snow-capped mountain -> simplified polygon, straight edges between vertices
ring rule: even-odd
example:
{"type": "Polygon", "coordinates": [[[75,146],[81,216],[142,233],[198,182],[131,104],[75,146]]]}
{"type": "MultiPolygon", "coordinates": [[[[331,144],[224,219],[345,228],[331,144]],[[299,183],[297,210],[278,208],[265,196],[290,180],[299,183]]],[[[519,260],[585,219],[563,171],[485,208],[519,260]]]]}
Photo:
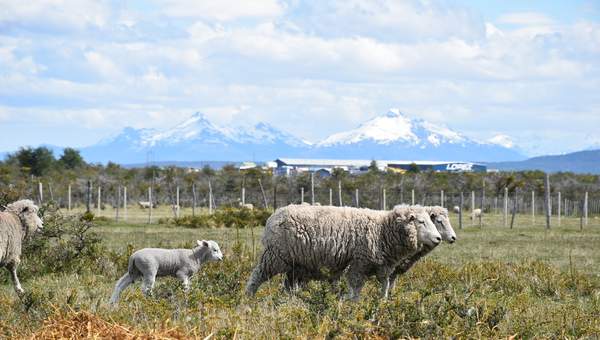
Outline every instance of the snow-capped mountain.
{"type": "Polygon", "coordinates": [[[444,126],[419,119],[412,119],[398,110],[393,109],[366,122],[354,129],[334,134],[317,143],[312,144],[265,123],[259,123],[250,127],[224,127],[211,123],[202,113],[196,113],[183,122],[165,130],[156,130],[125,128],[119,135],[91,147],[82,149],[82,154],[88,161],[97,162],[111,161],[126,164],[141,163],[148,161],[197,161],[204,160],[217,161],[272,160],[279,157],[300,157],[323,158],[440,160],[505,161],[525,159],[513,146],[512,142],[508,145],[508,136],[496,136],[488,142],[478,142],[444,126]]]}
{"type": "Polygon", "coordinates": [[[104,162],[111,161],[124,164],[141,163],[149,161],[155,162],[168,161],[194,161],[199,160],[222,161],[269,160],[280,155],[290,155],[295,157],[306,156],[311,145],[287,133],[279,130],[265,123],[259,123],[254,126],[245,128],[231,128],[218,126],[209,121],[202,113],[195,113],[189,119],[168,129],[160,131],[143,129],[126,128],[118,135],[97,145],[81,149],[83,157],[93,162],[104,162]]]}
{"type": "Polygon", "coordinates": [[[492,142],[479,142],[471,139],[445,126],[431,123],[421,119],[411,119],[396,108],[391,110],[370,120],[351,130],[334,134],[317,144],[318,154],[327,157],[375,159],[444,160],[492,161],[496,159],[511,160],[525,159],[512,145],[499,145],[499,143],[508,141],[508,136],[501,140],[495,137],[492,142]]]}

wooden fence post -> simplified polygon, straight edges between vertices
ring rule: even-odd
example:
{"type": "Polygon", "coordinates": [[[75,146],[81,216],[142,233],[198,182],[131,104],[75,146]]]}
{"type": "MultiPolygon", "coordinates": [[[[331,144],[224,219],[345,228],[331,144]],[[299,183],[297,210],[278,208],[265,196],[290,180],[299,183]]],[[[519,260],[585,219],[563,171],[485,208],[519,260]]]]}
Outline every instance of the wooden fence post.
{"type": "Polygon", "coordinates": [[[245,188],[245,185],[243,184],[241,191],[241,201],[242,205],[245,205],[246,201],[245,203],[245,195],[246,197],[245,192],[246,192],[245,188]]]}
{"type": "Polygon", "coordinates": [[[39,182],[38,183],[38,187],[39,203],[40,207],[42,205],[44,200],[43,197],[43,185],[41,181],[39,182]]]}
{"type": "Polygon", "coordinates": [[[267,199],[261,179],[259,177],[258,181],[261,192],[263,197],[264,209],[268,209],[268,203],[267,199]]]}
{"type": "Polygon", "coordinates": [[[513,204],[512,215],[510,225],[510,229],[513,229],[517,207],[518,197],[518,188],[515,188],[514,195],[514,200],[513,204]]]}
{"type": "Polygon", "coordinates": [[[151,224],[152,222],[152,212],[153,208],[152,193],[152,186],[149,186],[148,189],[148,193],[149,209],[148,220],[148,224],[151,224]]]}
{"type": "Polygon", "coordinates": [[[314,172],[311,172],[311,205],[313,205],[315,204],[315,200],[314,183],[314,172]]]}
{"type": "Polygon", "coordinates": [[[211,182],[212,181],[208,180],[209,192],[209,214],[212,214],[213,210],[213,202],[212,187],[211,182]]]}
{"type": "Polygon", "coordinates": [[[343,206],[342,196],[342,192],[341,181],[342,180],[338,181],[338,191],[339,201],[339,205],[340,207],[343,206]]]}
{"type": "Polygon", "coordinates": [[[304,187],[301,187],[301,204],[305,203],[304,202],[304,187]]]}
{"type": "Polygon", "coordinates": [[[462,229],[463,227],[463,214],[464,198],[464,194],[461,190],[460,196],[459,215],[459,229],[462,229]]]}
{"type": "Polygon", "coordinates": [[[584,198],[584,212],[585,224],[587,227],[588,223],[588,193],[586,190],[584,198]]]}
{"type": "Polygon", "coordinates": [[[443,207],[444,207],[444,190],[441,190],[440,195],[440,206],[443,207]]]}
{"type": "Polygon", "coordinates": [[[386,190],[384,187],[382,190],[382,210],[387,210],[386,197],[386,190]]]}
{"type": "Polygon", "coordinates": [[[333,195],[333,191],[332,188],[329,188],[329,205],[332,206],[333,195]]]}
{"type": "Polygon", "coordinates": [[[98,186],[97,193],[97,216],[100,216],[101,210],[101,199],[102,193],[101,186],[98,186]]]}
{"type": "Polygon", "coordinates": [[[180,216],[180,189],[178,185],[176,188],[176,208],[175,206],[176,212],[176,217],[179,218],[180,216]]]}
{"type": "Polygon", "coordinates": [[[355,189],[355,196],[356,206],[358,209],[359,205],[359,189],[357,189],[359,188],[355,189]]]}
{"type": "Polygon", "coordinates": [[[68,188],[68,211],[71,212],[72,206],[72,199],[71,190],[71,186],[69,183],[68,188]]]}
{"type": "Polygon", "coordinates": [[[195,182],[193,183],[192,184],[192,216],[195,216],[196,205],[197,203],[197,198],[195,182]]]}
{"type": "Polygon", "coordinates": [[[471,193],[471,223],[472,227],[474,225],[475,217],[474,213],[475,207],[475,194],[473,190],[471,193]]]}
{"type": "Polygon", "coordinates": [[[128,216],[127,215],[127,186],[124,186],[123,189],[123,220],[126,221],[128,216]]]}
{"type": "Polygon", "coordinates": [[[558,226],[561,226],[561,193],[559,190],[558,195],[557,206],[557,210],[558,226]]]}
{"type": "Polygon", "coordinates": [[[504,189],[504,225],[505,227],[508,226],[508,189],[506,186],[504,189]]]}
{"type": "Polygon", "coordinates": [[[92,192],[92,185],[91,180],[88,180],[87,185],[87,190],[86,208],[86,212],[90,213],[91,212],[92,192]]]}
{"type": "Polygon", "coordinates": [[[415,191],[413,188],[411,191],[411,205],[415,205],[415,191]]]}
{"type": "Polygon", "coordinates": [[[551,204],[550,193],[550,189],[551,191],[550,184],[549,175],[550,174],[546,173],[545,180],[545,207],[546,225],[546,229],[550,229],[551,204]]]}
{"type": "Polygon", "coordinates": [[[535,224],[535,191],[532,190],[531,193],[531,208],[532,224],[535,224]]]}
{"type": "Polygon", "coordinates": [[[119,222],[119,213],[121,193],[121,187],[120,184],[117,188],[117,199],[115,213],[115,221],[119,222]]]}

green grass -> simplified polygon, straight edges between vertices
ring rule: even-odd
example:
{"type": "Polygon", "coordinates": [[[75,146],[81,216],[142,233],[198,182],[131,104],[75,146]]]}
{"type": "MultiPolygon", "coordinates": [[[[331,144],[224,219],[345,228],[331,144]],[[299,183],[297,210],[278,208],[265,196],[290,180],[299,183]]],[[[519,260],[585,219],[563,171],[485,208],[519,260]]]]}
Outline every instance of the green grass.
{"type": "Polygon", "coordinates": [[[243,289],[260,249],[261,229],[187,229],[156,225],[104,222],[97,230],[109,250],[117,257],[99,260],[93,267],[79,273],[53,274],[32,278],[22,283],[29,294],[19,300],[8,283],[0,287],[0,335],[17,337],[34,332],[47,317],[68,309],[89,311],[105,319],[140,329],[155,329],[174,327],[198,336],[213,334],[218,338],[240,336],[244,338],[419,337],[427,338],[457,336],[461,338],[518,336],[523,337],[595,337],[600,332],[600,227],[595,219],[580,232],[578,219],[563,219],[562,226],[546,231],[541,224],[531,226],[531,216],[519,216],[515,229],[505,228],[499,216],[486,216],[483,227],[472,226],[468,219],[462,231],[452,216],[459,240],[455,245],[442,245],[399,280],[391,298],[385,302],[378,298],[378,285],[372,280],[366,285],[360,303],[340,301],[333,287],[326,283],[312,282],[308,288],[291,296],[281,291],[281,277],[263,285],[255,298],[244,297],[243,289]],[[150,246],[172,247],[189,246],[197,239],[213,239],[220,243],[225,255],[225,261],[208,265],[194,278],[192,291],[186,296],[177,280],[159,278],[153,298],[142,297],[138,284],[126,290],[118,309],[112,309],[106,302],[118,277],[124,272],[124,255],[133,249],[150,246]]]}

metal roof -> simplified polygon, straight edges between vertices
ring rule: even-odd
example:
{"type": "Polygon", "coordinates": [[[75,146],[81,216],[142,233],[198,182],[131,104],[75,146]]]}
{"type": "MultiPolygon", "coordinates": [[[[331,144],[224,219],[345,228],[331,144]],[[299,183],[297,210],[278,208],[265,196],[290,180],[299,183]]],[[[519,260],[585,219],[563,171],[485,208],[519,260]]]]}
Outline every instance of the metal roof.
{"type": "MultiPolygon", "coordinates": [[[[279,158],[275,161],[279,161],[287,165],[291,165],[322,166],[327,165],[336,167],[349,166],[360,167],[365,166],[369,166],[373,160],[350,160],[328,159],[305,159],[283,158],[279,158]]],[[[387,166],[391,164],[411,164],[413,163],[417,165],[439,165],[455,163],[470,164],[479,164],[477,163],[462,161],[425,161],[403,160],[375,160],[378,166],[387,166]]]]}

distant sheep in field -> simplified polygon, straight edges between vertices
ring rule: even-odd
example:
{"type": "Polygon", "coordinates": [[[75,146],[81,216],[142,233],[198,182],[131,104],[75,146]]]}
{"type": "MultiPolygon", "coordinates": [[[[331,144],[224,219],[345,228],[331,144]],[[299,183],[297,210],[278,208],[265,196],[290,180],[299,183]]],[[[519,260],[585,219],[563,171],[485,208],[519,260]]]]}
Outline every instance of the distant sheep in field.
{"type": "Polygon", "coordinates": [[[155,207],[150,203],[152,202],[146,201],[138,201],[138,204],[141,209],[148,209],[152,207],[155,207]]]}
{"type": "Polygon", "coordinates": [[[240,202],[240,207],[243,208],[251,210],[255,209],[254,208],[253,204],[248,203],[242,204],[240,202]]]}
{"type": "Polygon", "coordinates": [[[458,214],[459,212],[460,214],[461,208],[458,206],[454,206],[453,208],[453,212],[458,214]]]}
{"type": "Polygon", "coordinates": [[[7,206],[5,211],[0,212],[0,267],[6,267],[10,272],[15,291],[20,295],[24,292],[17,275],[17,268],[19,264],[23,243],[27,241],[35,232],[40,231],[43,227],[43,223],[37,214],[39,208],[30,200],[22,200],[11,203],[7,206]]]}
{"type": "Polygon", "coordinates": [[[118,281],[116,285],[110,301],[113,305],[117,302],[122,291],[141,277],[143,281],[142,290],[146,295],[151,295],[152,290],[157,276],[170,276],[175,277],[181,280],[185,291],[189,291],[190,281],[191,277],[198,271],[204,263],[211,261],[220,261],[224,258],[218,245],[215,241],[201,241],[197,240],[197,246],[192,249],[171,249],[145,248],[137,251],[131,255],[129,259],[128,270],[118,281]]]}
{"type": "Polygon", "coordinates": [[[475,209],[472,211],[471,218],[473,220],[482,216],[482,210],[480,209],[475,209]]]}
{"type": "Polygon", "coordinates": [[[248,295],[254,295],[261,284],[277,274],[285,273],[288,279],[287,286],[293,286],[297,282],[290,282],[296,275],[300,277],[307,273],[320,273],[322,269],[337,274],[345,272],[351,291],[348,297],[357,300],[363,285],[368,276],[375,274],[382,285],[382,296],[387,297],[390,283],[389,278],[398,263],[417,252],[423,244],[433,247],[441,241],[441,236],[431,221],[425,209],[419,206],[397,206],[391,211],[382,211],[344,207],[322,207],[306,205],[291,205],[277,210],[267,221],[262,241],[264,247],[264,251],[247,284],[246,291],[248,295]]]}

